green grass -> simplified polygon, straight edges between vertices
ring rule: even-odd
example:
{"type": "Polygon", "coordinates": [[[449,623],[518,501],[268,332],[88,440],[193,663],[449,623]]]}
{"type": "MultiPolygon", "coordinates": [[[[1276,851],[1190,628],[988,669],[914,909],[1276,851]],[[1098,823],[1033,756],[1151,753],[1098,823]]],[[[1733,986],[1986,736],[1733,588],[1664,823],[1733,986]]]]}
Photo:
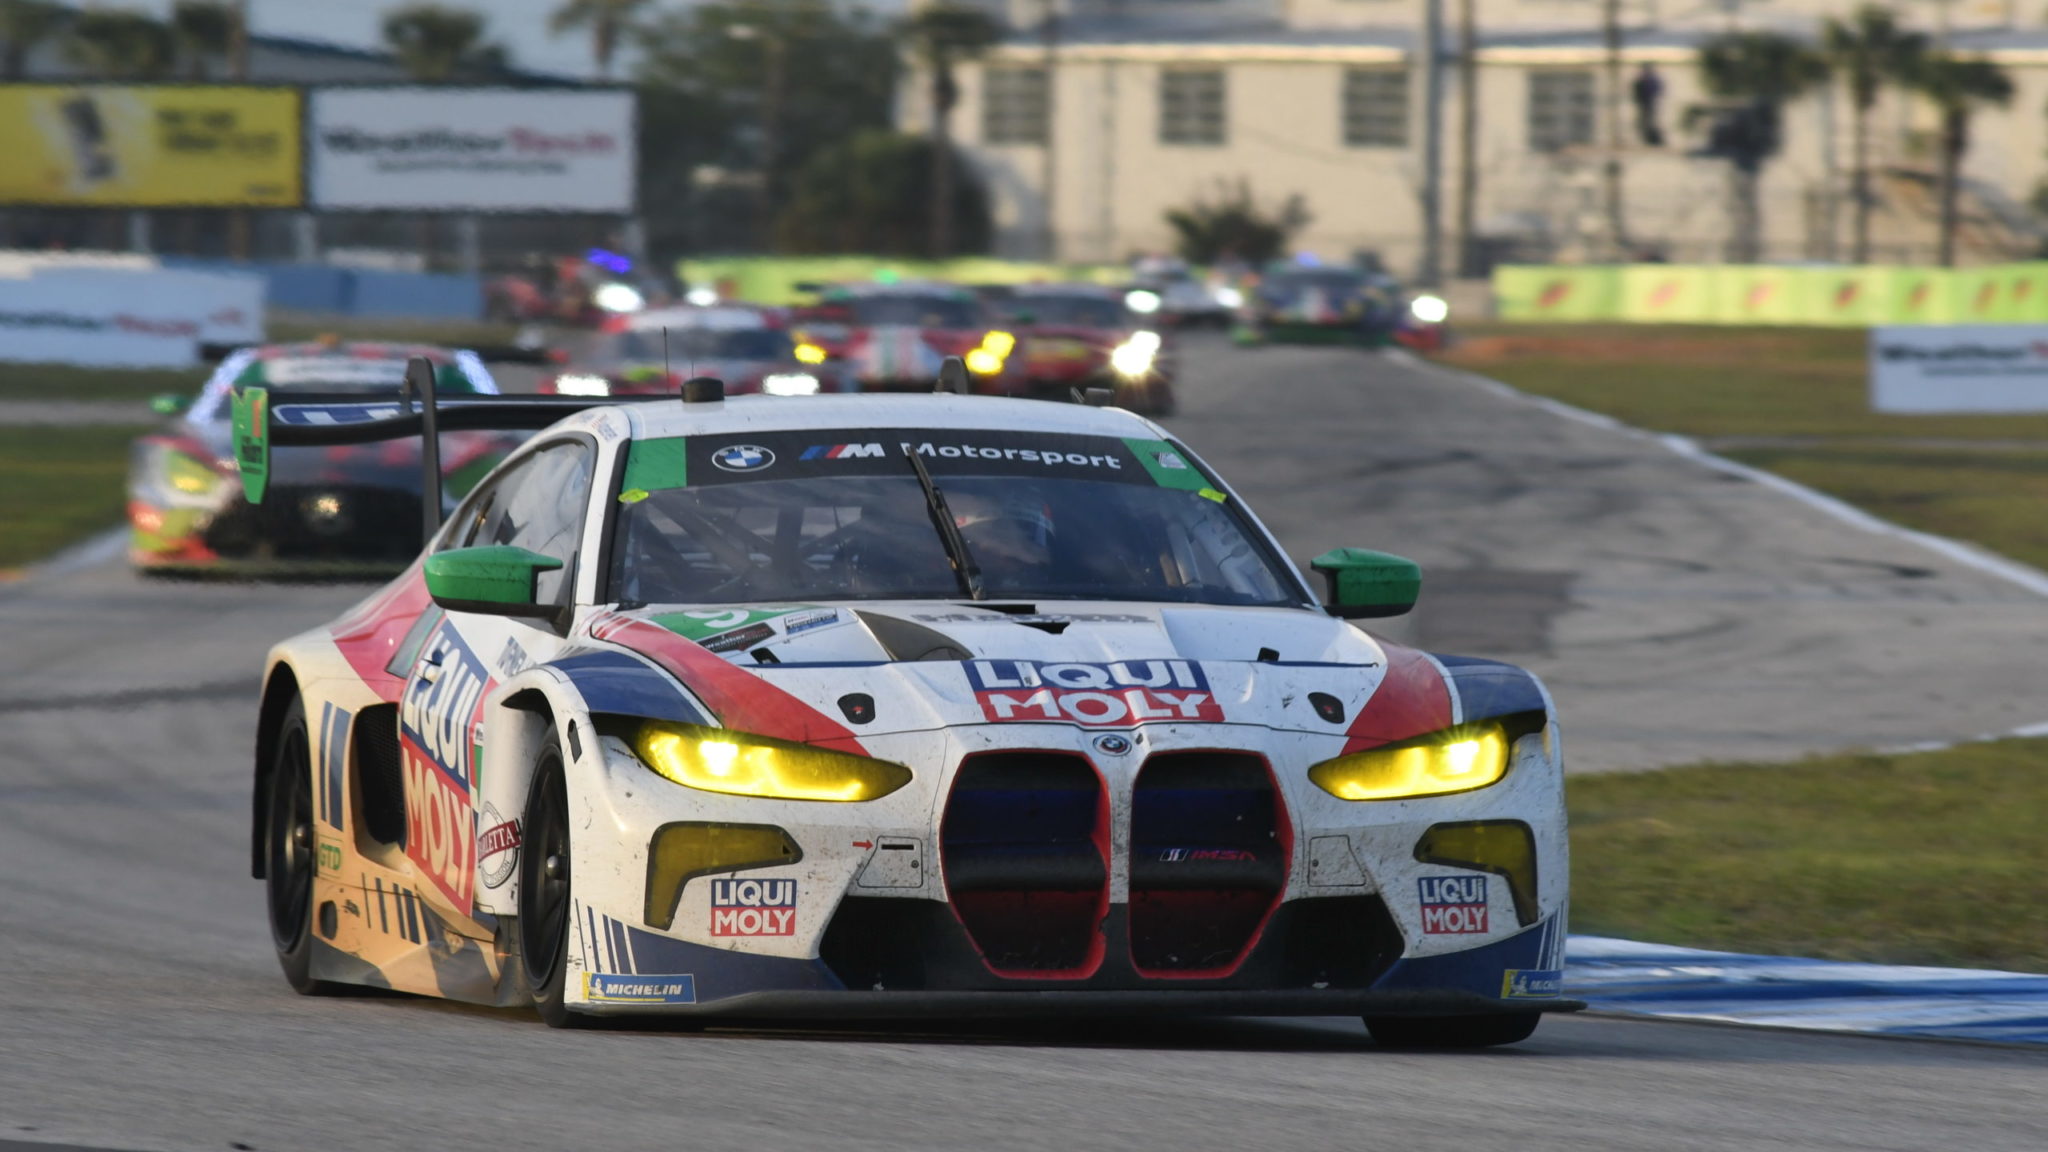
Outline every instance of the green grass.
{"type": "Polygon", "coordinates": [[[0,362],[0,402],[21,401],[91,400],[146,401],[161,393],[196,394],[211,367],[182,370],[148,370],[109,368],[90,368],[57,364],[29,364],[0,362]]]}
{"type": "Polygon", "coordinates": [[[1979,542],[2008,557],[2048,568],[2048,454],[2036,449],[1939,449],[1897,446],[1724,450],[1726,455],[1836,496],[1884,518],[1916,529],[1979,542]]]}
{"type": "Polygon", "coordinates": [[[1923,416],[1872,413],[1869,409],[1865,360],[1866,335],[1862,330],[1603,325],[1482,325],[1465,326],[1459,344],[1438,357],[1530,392],[1608,414],[1637,426],[1701,437],[1796,436],[1836,439],[1935,438],[2000,440],[2048,438],[2048,415],[1923,416]]]}
{"type": "Polygon", "coordinates": [[[146,427],[91,426],[87,427],[0,427],[0,521],[7,529],[0,533],[0,572],[40,559],[61,548],[121,522],[124,514],[124,489],[130,444],[146,427]]]}
{"type": "Polygon", "coordinates": [[[2048,738],[1973,744],[1933,753],[1836,755],[1783,765],[1711,764],[1651,773],[1576,777],[1567,786],[1573,829],[1573,927],[1576,931],[1719,949],[1869,961],[2048,971],[2048,841],[2041,824],[2048,797],[2048,738]]]}

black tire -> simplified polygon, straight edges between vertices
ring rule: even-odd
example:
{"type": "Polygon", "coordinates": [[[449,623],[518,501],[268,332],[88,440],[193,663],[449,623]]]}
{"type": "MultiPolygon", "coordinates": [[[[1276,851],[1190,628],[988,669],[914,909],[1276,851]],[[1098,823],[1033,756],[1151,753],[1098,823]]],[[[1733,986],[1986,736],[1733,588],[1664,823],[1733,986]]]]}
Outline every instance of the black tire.
{"type": "Polygon", "coordinates": [[[313,825],[312,767],[303,701],[295,697],[285,716],[265,785],[265,867],[266,899],[274,947],[287,982],[301,995],[332,995],[344,990],[343,986],[313,978],[311,968],[313,945],[313,897],[317,849],[313,825]]]}
{"type": "Polygon", "coordinates": [[[1517,1043],[1527,1039],[1533,1034],[1541,1018],[1539,1013],[1527,1012],[1443,1017],[1409,1016],[1364,1016],[1364,1024],[1377,1044],[1392,1048],[1448,1050],[1485,1048],[1517,1043]]]}
{"type": "Polygon", "coordinates": [[[573,891],[565,771],[558,737],[551,733],[538,756],[525,812],[524,843],[521,856],[518,930],[522,964],[541,1019],[552,1028],[598,1027],[600,1020],[570,1011],[564,1000],[573,891]],[[558,861],[552,875],[547,862],[558,861]]]}

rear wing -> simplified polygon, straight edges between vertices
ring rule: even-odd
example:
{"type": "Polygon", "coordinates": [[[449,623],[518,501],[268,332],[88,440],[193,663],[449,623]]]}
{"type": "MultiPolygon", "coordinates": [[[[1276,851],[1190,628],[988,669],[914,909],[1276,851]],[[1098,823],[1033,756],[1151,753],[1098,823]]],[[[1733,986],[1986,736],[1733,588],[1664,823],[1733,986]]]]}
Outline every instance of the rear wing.
{"type": "Polygon", "coordinates": [[[437,397],[432,363],[416,356],[407,365],[402,392],[396,400],[295,393],[292,402],[272,404],[268,389],[256,385],[235,390],[232,397],[234,449],[245,497],[251,503],[261,503],[266,493],[272,447],[351,445],[418,437],[421,441],[423,533],[429,539],[440,525],[443,494],[438,434],[442,431],[538,431],[578,411],[625,402],[676,401],[676,396],[608,397],[469,395],[443,400],[437,397]]]}

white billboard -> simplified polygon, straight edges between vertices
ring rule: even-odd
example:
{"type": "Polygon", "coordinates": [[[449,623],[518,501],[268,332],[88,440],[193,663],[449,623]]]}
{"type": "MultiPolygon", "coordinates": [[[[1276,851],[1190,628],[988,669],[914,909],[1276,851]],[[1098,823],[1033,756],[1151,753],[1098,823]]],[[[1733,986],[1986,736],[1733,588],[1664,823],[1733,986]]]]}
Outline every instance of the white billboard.
{"type": "Polygon", "coordinates": [[[581,212],[624,215],[633,212],[636,163],[634,94],[616,90],[449,89],[448,88],[316,88],[309,97],[307,149],[309,204],[316,209],[380,211],[581,212]]]}
{"type": "Polygon", "coordinates": [[[2048,327],[2026,325],[1926,326],[1872,328],[1869,338],[1869,367],[1873,410],[1890,413],[2015,413],[2048,411],[2048,327]]]}
{"type": "Polygon", "coordinates": [[[258,341],[263,335],[265,280],[260,274],[206,273],[153,269],[59,269],[45,269],[22,278],[0,278],[0,360],[124,367],[188,367],[198,363],[199,344],[258,341]]]}

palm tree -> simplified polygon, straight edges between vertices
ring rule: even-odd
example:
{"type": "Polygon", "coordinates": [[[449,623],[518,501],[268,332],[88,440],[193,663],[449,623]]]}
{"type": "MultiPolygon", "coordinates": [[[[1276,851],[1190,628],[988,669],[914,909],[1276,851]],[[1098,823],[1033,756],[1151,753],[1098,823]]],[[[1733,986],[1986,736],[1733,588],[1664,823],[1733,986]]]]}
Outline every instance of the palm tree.
{"type": "Polygon", "coordinates": [[[430,84],[450,81],[461,70],[492,70],[504,64],[504,48],[484,42],[485,17],[476,11],[433,3],[416,3],[387,11],[382,22],[383,38],[411,78],[430,84]]]}
{"type": "Polygon", "coordinates": [[[1853,220],[1853,261],[1864,264],[1869,260],[1870,222],[1873,198],[1870,186],[1869,119],[1885,84],[1907,84],[1928,48],[1925,35],[1902,30],[1892,10],[1875,4],[1865,4],[1847,22],[1830,18],[1824,27],[1823,48],[1831,69],[1846,82],[1851,96],[1853,148],[1851,171],[1853,220]]]}
{"type": "Polygon", "coordinates": [[[1969,144],[1970,119],[1981,107],[2009,105],[2015,93],[2014,82],[2005,70],[1988,60],[1939,54],[1923,60],[1911,79],[1911,86],[1928,98],[1941,115],[1939,186],[1940,221],[1939,263],[1953,267],[1958,217],[1957,204],[1960,164],[1969,144]]]}
{"type": "Polygon", "coordinates": [[[585,27],[590,29],[594,58],[600,79],[611,80],[614,59],[622,36],[631,26],[633,16],[650,0],[565,0],[550,16],[550,29],[557,34],[585,27]]]}
{"type": "Polygon", "coordinates": [[[0,40],[4,40],[4,49],[0,49],[0,81],[13,82],[25,79],[28,56],[36,46],[55,37],[64,30],[73,13],[64,6],[42,0],[0,0],[0,40]]]}
{"type": "Polygon", "coordinates": [[[1699,46],[1699,65],[1705,90],[1720,102],[1718,107],[1692,110],[1693,118],[1705,113],[1715,121],[1708,151],[1729,160],[1732,225],[1728,259],[1738,263],[1754,262],[1760,257],[1762,228],[1758,191],[1762,167],[1782,144],[1782,113],[1785,105],[1826,79],[1826,63],[1800,41],[1777,33],[1736,31],[1717,35],[1699,46]]]}
{"type": "Polygon", "coordinates": [[[179,0],[174,6],[170,22],[178,55],[182,61],[186,78],[201,81],[208,77],[208,64],[211,59],[228,57],[235,40],[241,13],[238,7],[224,0],[179,0]]]}
{"type": "Polygon", "coordinates": [[[80,11],[73,22],[67,47],[74,60],[97,76],[109,79],[134,80],[159,80],[171,75],[175,61],[175,45],[170,27],[140,10],[121,8],[93,8],[80,11]]]}
{"type": "Polygon", "coordinates": [[[954,71],[956,64],[982,56],[1003,35],[1000,25],[983,11],[952,0],[936,0],[904,20],[899,29],[928,75],[931,110],[931,200],[929,217],[931,257],[938,260],[951,254],[953,245],[952,212],[955,159],[951,142],[950,119],[959,95],[954,71]]]}

